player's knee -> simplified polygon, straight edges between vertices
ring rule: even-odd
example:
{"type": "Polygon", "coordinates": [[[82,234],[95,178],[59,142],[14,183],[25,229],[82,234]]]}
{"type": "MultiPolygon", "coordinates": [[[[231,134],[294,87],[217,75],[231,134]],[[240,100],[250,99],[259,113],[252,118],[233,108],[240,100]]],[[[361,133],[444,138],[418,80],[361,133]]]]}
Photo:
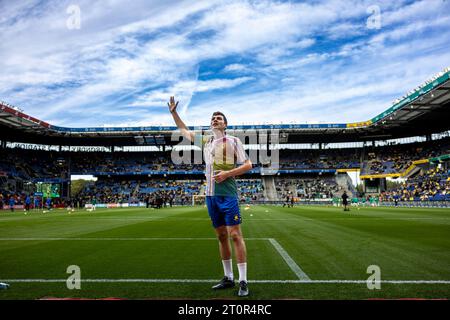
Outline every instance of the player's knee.
{"type": "Polygon", "coordinates": [[[238,242],[242,240],[242,236],[240,232],[236,230],[237,231],[231,231],[230,234],[231,239],[235,242],[238,242]]]}
{"type": "Polygon", "coordinates": [[[224,232],[219,232],[217,235],[218,239],[220,242],[224,242],[228,241],[228,234],[225,230],[224,232]]]}

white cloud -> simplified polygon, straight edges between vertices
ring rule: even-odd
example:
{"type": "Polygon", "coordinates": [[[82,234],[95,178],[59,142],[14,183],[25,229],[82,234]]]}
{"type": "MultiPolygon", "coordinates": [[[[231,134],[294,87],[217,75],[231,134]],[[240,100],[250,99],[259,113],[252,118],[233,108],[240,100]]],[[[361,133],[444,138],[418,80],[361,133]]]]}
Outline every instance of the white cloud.
{"type": "Polygon", "coordinates": [[[188,81],[178,82],[172,87],[162,90],[156,90],[142,97],[136,102],[130,105],[133,106],[165,106],[170,96],[175,95],[180,99],[187,96],[192,98],[192,94],[230,88],[231,88],[252,80],[254,78],[248,77],[239,77],[241,78],[229,79],[217,79],[205,81],[204,80],[192,81],[193,80],[188,81]]]}
{"type": "Polygon", "coordinates": [[[241,72],[247,70],[247,66],[246,66],[242,64],[238,64],[237,63],[228,65],[224,68],[224,72],[241,72]]]}
{"type": "Polygon", "coordinates": [[[382,23],[382,27],[389,26],[398,23],[402,23],[413,24],[418,22],[422,20],[427,20],[431,21],[445,14],[445,10],[447,10],[447,14],[450,6],[447,1],[439,0],[421,0],[403,6],[395,7],[391,10],[381,7],[382,23]]]}

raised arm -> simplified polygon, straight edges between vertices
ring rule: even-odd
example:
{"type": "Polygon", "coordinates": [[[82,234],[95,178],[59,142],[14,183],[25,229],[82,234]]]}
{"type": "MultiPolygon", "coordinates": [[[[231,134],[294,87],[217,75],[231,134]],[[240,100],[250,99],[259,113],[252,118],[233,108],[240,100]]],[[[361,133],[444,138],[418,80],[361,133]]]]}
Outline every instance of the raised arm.
{"type": "Polygon", "coordinates": [[[175,122],[177,126],[180,130],[182,135],[186,138],[191,141],[194,141],[194,133],[191,131],[189,129],[181,119],[177,112],[176,108],[177,108],[179,101],[175,102],[175,100],[174,96],[171,96],[168,104],[169,110],[172,115],[175,122]]]}

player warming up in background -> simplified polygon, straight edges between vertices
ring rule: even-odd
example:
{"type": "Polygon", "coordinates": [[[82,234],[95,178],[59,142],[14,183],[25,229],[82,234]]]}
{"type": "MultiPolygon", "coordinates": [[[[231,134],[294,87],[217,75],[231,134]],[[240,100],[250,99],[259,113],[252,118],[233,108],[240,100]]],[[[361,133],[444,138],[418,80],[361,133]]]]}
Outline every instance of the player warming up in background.
{"type": "Polygon", "coordinates": [[[342,195],[342,202],[344,207],[344,211],[350,211],[350,209],[348,207],[348,196],[345,190],[344,193],[342,195]]]}
{"type": "Polygon", "coordinates": [[[211,119],[211,127],[212,135],[204,137],[191,132],[181,119],[176,110],[178,104],[172,96],[168,105],[175,122],[184,137],[190,140],[201,139],[206,167],[205,173],[207,182],[206,191],[206,202],[209,214],[219,242],[219,248],[225,276],[219,283],[211,288],[216,289],[223,289],[230,288],[235,286],[232,263],[230,239],[232,239],[239,272],[239,285],[238,296],[247,296],[249,292],[247,282],[247,269],[246,248],[240,225],[242,221],[239,208],[237,189],[235,177],[243,174],[252,169],[252,164],[245,153],[241,141],[237,138],[226,134],[227,120],[224,114],[220,112],[214,112],[211,119]]]}

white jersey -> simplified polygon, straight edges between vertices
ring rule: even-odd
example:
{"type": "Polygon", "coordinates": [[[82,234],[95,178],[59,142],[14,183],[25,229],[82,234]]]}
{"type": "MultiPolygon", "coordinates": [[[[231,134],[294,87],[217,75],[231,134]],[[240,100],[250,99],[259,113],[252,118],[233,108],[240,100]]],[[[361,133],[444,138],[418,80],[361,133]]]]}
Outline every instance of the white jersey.
{"type": "Polygon", "coordinates": [[[215,182],[213,177],[216,171],[228,171],[245,162],[248,158],[244,150],[242,143],[239,138],[227,135],[216,139],[212,136],[203,137],[203,151],[206,168],[205,172],[207,184],[206,189],[206,196],[212,196],[216,195],[225,196],[237,196],[237,190],[236,183],[234,178],[229,178],[220,183],[215,182]]]}

